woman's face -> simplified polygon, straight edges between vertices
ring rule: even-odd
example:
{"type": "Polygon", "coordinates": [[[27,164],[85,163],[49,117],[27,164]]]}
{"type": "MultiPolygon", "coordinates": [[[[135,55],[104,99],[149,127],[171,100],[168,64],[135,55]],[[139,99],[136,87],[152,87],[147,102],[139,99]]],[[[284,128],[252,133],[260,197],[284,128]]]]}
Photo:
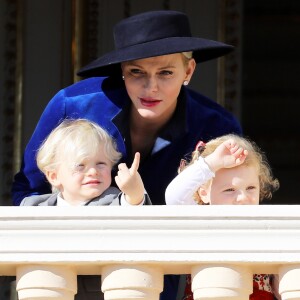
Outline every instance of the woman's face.
{"type": "Polygon", "coordinates": [[[192,75],[195,68],[195,61],[192,59],[185,63],[183,55],[179,53],[161,56],[137,60],[122,63],[122,70],[127,91],[135,109],[133,113],[137,112],[140,117],[149,120],[160,121],[168,120],[171,116],[176,108],[178,96],[182,85],[185,80],[190,81],[192,75]]]}

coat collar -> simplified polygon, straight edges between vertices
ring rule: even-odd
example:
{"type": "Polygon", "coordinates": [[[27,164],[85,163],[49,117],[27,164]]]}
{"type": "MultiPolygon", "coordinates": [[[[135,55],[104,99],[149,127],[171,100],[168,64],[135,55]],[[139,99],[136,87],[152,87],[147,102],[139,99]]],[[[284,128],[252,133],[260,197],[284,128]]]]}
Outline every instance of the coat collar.
{"type": "MultiPolygon", "coordinates": [[[[173,141],[178,139],[185,135],[187,131],[186,105],[186,94],[183,88],[180,94],[179,94],[177,106],[173,116],[163,129],[159,133],[152,150],[152,155],[160,151],[172,143],[173,141]]],[[[126,103],[122,110],[113,117],[112,121],[120,131],[125,140],[130,139],[129,128],[129,117],[131,102],[126,100],[126,103]]]]}

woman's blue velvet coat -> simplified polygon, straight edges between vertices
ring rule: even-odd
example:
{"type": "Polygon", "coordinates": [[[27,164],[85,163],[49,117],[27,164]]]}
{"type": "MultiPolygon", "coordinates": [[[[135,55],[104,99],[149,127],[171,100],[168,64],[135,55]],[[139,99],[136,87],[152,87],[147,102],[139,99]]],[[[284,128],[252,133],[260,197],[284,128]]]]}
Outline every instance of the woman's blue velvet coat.
{"type": "MultiPolygon", "coordinates": [[[[38,170],[35,158],[37,149],[50,132],[65,118],[84,118],[94,121],[106,129],[116,140],[118,149],[123,155],[122,161],[131,166],[132,154],[127,143],[123,141],[129,137],[128,133],[129,119],[129,108],[131,102],[128,96],[123,82],[109,78],[96,77],[83,80],[59,91],[47,105],[25,150],[21,171],[15,176],[12,191],[14,205],[19,205],[23,198],[35,194],[45,194],[50,192],[50,187],[42,173],[38,170]]],[[[171,120],[161,132],[155,143],[154,147],[150,156],[141,161],[139,170],[145,186],[153,204],[165,204],[164,197],[165,190],[168,184],[176,175],[180,160],[192,152],[199,139],[205,141],[218,136],[229,133],[241,133],[240,125],[234,117],[222,107],[215,102],[183,86],[176,111],[171,120]]]]}

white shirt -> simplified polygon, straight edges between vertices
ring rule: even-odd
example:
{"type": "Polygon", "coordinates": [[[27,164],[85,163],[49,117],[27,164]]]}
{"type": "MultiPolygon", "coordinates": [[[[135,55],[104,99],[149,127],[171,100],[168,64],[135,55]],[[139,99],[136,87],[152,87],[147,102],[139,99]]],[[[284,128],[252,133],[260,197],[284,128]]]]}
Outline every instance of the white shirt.
{"type": "Polygon", "coordinates": [[[215,176],[215,172],[212,172],[202,157],[199,157],[197,161],[196,161],[185,169],[174,178],[168,186],[165,193],[165,200],[167,205],[197,205],[193,197],[194,193],[200,188],[200,186],[215,176]]]}

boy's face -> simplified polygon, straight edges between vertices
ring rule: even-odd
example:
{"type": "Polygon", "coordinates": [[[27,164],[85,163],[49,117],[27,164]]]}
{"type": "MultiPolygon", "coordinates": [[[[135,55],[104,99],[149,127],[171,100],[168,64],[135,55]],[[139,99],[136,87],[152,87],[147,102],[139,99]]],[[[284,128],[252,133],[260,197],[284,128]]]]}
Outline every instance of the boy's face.
{"type": "Polygon", "coordinates": [[[102,147],[98,147],[100,148],[92,155],[82,161],[73,168],[69,165],[70,158],[65,158],[55,172],[53,172],[47,176],[50,183],[59,189],[62,195],[63,199],[72,204],[76,205],[84,201],[88,201],[102,194],[111,184],[111,171],[112,167],[111,163],[104,154],[102,147]]]}
{"type": "Polygon", "coordinates": [[[242,165],[237,167],[226,169],[221,169],[215,173],[215,177],[212,181],[210,185],[206,187],[200,188],[199,192],[201,197],[206,203],[210,203],[212,205],[259,205],[259,200],[260,188],[258,171],[256,167],[242,165]]]}

